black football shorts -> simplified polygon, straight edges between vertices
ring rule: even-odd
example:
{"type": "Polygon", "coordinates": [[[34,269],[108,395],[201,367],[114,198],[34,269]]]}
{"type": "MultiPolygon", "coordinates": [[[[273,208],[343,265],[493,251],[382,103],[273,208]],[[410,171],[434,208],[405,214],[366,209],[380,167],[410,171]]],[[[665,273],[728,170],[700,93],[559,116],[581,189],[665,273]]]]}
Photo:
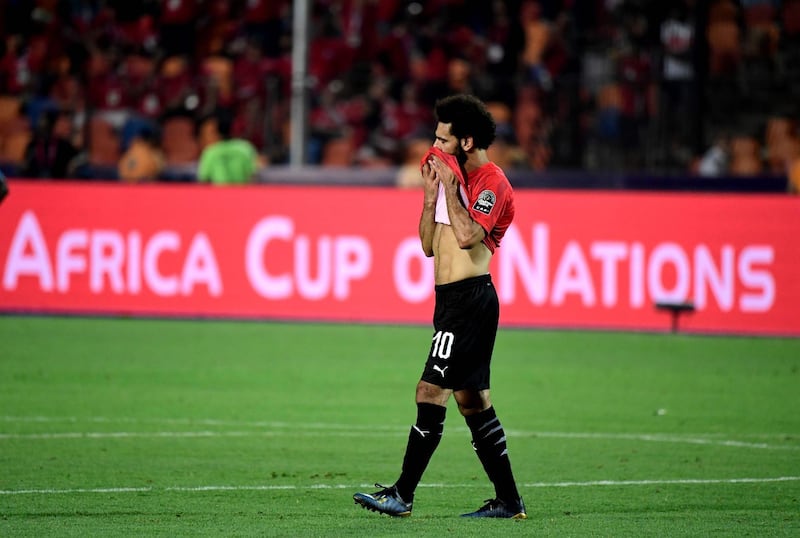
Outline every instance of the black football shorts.
{"type": "Polygon", "coordinates": [[[435,286],[434,332],[428,357],[421,379],[438,386],[454,390],[467,389],[479,390],[488,389],[490,385],[490,363],[498,327],[499,313],[499,301],[490,275],[486,274],[452,283],[435,286]]]}

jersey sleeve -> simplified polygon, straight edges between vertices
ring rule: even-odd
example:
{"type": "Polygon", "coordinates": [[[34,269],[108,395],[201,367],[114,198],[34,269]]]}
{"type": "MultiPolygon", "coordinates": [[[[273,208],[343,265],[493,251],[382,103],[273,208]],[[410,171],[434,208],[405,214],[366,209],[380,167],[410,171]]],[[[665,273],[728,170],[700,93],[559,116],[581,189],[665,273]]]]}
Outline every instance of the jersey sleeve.
{"type": "Polygon", "coordinates": [[[472,219],[484,229],[487,235],[490,235],[504,211],[506,205],[511,195],[509,184],[496,174],[488,174],[480,177],[471,187],[470,200],[468,210],[472,219]]]}

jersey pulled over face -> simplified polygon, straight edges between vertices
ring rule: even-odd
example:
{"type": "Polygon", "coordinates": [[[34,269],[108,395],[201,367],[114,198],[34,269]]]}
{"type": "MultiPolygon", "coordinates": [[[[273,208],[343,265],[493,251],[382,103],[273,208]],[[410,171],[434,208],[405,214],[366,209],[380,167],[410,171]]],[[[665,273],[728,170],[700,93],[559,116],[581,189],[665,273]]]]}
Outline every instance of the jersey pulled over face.
{"type": "Polygon", "coordinates": [[[435,213],[436,227],[433,244],[435,263],[435,279],[437,284],[447,283],[487,273],[492,256],[514,217],[513,189],[503,171],[495,163],[487,162],[465,174],[455,157],[455,152],[463,152],[460,141],[450,133],[450,124],[437,125],[436,141],[429,153],[438,151],[440,157],[454,172],[459,182],[460,202],[472,220],[484,230],[484,236],[480,243],[468,249],[461,249],[450,226],[443,189],[441,183],[435,213]]]}
{"type": "MultiPolygon", "coordinates": [[[[513,220],[514,212],[513,190],[510,183],[501,168],[493,163],[489,162],[468,173],[459,190],[463,204],[467,209],[471,218],[483,228],[486,234],[483,242],[492,254],[498,246],[503,236],[513,220]]],[[[463,163],[465,159],[458,159],[459,154],[464,155],[460,140],[451,133],[451,124],[438,122],[436,130],[434,147],[450,155],[456,156],[459,163],[463,163]]],[[[436,216],[438,222],[449,224],[444,203],[444,193],[440,187],[436,216]]],[[[463,174],[454,169],[459,180],[463,174]]],[[[453,167],[455,163],[447,162],[449,166],[453,167]]]]}
{"type": "Polygon", "coordinates": [[[458,152],[460,149],[459,139],[451,133],[452,124],[439,122],[436,128],[434,146],[446,153],[458,156],[458,152]]]}

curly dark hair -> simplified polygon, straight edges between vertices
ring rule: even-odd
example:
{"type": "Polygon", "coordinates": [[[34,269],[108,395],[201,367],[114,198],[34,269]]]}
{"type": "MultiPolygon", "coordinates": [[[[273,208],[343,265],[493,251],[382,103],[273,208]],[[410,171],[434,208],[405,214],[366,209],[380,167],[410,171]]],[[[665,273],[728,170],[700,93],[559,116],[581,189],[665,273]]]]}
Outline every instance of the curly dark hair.
{"type": "Polygon", "coordinates": [[[438,100],[435,105],[435,115],[438,122],[451,124],[451,133],[460,140],[472,136],[476,148],[487,149],[492,143],[496,136],[496,126],[495,121],[483,102],[475,96],[467,94],[456,94],[438,100]]]}

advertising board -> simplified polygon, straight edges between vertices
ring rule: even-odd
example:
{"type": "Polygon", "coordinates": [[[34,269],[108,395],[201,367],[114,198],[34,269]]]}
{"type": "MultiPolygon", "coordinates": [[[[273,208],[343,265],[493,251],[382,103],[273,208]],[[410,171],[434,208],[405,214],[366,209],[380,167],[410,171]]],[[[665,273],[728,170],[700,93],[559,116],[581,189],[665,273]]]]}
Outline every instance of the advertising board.
{"type": "MultiPolygon", "coordinates": [[[[349,322],[430,324],[433,301],[433,262],[423,255],[416,232],[423,197],[420,191],[378,187],[241,186],[223,187],[160,184],[129,186],[117,184],[11,181],[11,193],[0,207],[0,311],[13,312],[196,317],[221,317],[349,322]]],[[[656,303],[692,303],[695,310],[680,319],[682,331],[800,336],[800,200],[791,196],[590,191],[516,190],[516,216],[491,264],[501,304],[501,326],[642,330],[667,330],[670,314],[655,308],[656,303]]]]}

